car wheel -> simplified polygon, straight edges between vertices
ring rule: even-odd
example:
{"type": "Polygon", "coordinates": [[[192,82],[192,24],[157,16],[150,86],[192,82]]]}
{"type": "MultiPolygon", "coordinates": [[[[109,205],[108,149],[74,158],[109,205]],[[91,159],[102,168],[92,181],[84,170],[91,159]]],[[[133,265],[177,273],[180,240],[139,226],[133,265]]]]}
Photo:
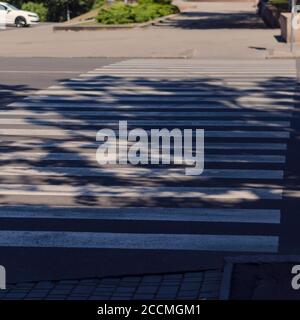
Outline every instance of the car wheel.
{"type": "Polygon", "coordinates": [[[15,19],[15,23],[16,27],[20,28],[25,27],[27,26],[26,19],[23,17],[18,17],[15,19]]]}

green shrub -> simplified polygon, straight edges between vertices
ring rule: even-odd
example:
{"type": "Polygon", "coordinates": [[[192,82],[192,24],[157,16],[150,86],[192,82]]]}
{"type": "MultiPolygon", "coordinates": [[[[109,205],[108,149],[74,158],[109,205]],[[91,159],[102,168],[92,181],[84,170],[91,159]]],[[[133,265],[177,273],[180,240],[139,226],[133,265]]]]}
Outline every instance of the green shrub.
{"type": "Polygon", "coordinates": [[[169,4],[162,4],[151,2],[153,3],[146,4],[144,3],[134,7],[135,21],[136,22],[144,22],[160,17],[176,13],[180,12],[179,11],[177,7],[169,4]]]}
{"type": "Polygon", "coordinates": [[[164,16],[177,13],[179,12],[179,10],[176,6],[167,4],[168,5],[161,5],[159,9],[160,16],[164,16]]]}
{"type": "Polygon", "coordinates": [[[134,22],[134,17],[132,7],[124,4],[122,3],[115,3],[110,7],[106,9],[107,8],[101,8],[97,17],[97,19],[100,23],[107,24],[123,24],[130,23],[134,22]]]}
{"type": "Polygon", "coordinates": [[[148,5],[141,5],[134,7],[135,21],[136,22],[142,22],[146,21],[160,17],[159,9],[160,5],[154,4],[150,4],[148,5]]]}
{"type": "Polygon", "coordinates": [[[139,4],[148,4],[152,3],[163,4],[171,4],[172,0],[139,0],[138,3],[139,4]]]}
{"type": "Polygon", "coordinates": [[[169,4],[170,0],[142,0],[136,5],[126,5],[123,3],[117,2],[110,6],[101,8],[97,17],[97,22],[104,24],[113,24],[138,23],[144,22],[163,16],[179,12],[179,9],[175,6],[169,4]]]}
{"type": "Polygon", "coordinates": [[[106,0],[95,0],[94,5],[93,3],[93,8],[99,8],[106,4],[106,0]]]}
{"type": "Polygon", "coordinates": [[[28,2],[23,4],[21,8],[23,9],[21,10],[29,11],[33,12],[39,15],[40,21],[46,21],[48,13],[48,9],[41,3],[28,2]]]}

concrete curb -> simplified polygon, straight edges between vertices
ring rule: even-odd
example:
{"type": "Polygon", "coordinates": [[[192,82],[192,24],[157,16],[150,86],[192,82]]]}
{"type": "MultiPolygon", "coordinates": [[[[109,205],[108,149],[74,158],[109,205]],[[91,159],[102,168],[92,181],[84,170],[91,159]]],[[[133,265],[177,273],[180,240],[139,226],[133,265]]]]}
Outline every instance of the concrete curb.
{"type": "Polygon", "coordinates": [[[245,256],[229,257],[225,258],[225,264],[223,272],[223,276],[221,282],[220,294],[219,299],[222,300],[229,300],[231,292],[231,282],[233,273],[234,265],[237,264],[251,264],[255,263],[259,264],[268,263],[283,263],[300,262],[300,255],[256,255],[254,256],[245,256]]]}
{"type": "Polygon", "coordinates": [[[299,50],[293,53],[289,51],[288,50],[288,49],[281,50],[277,49],[269,50],[266,55],[266,59],[296,59],[300,58],[300,52],[299,50]]]}
{"type": "Polygon", "coordinates": [[[163,22],[176,16],[180,14],[179,13],[177,14],[173,14],[162,17],[143,23],[126,24],[110,25],[100,25],[102,24],[88,25],[86,26],[78,24],[72,25],[68,25],[54,26],[52,31],[91,31],[110,30],[125,29],[144,28],[150,26],[151,26],[157,23],[163,22]]]}

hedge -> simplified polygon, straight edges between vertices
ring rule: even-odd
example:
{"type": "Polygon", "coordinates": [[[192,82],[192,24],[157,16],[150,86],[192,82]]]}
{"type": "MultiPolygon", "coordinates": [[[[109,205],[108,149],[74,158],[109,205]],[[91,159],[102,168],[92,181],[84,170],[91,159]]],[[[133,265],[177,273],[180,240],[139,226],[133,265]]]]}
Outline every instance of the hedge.
{"type": "Polygon", "coordinates": [[[97,21],[102,24],[115,24],[138,23],[145,22],[156,18],[180,12],[176,6],[170,4],[170,0],[160,0],[156,1],[150,0],[141,0],[138,4],[134,5],[127,5],[122,2],[116,2],[109,6],[104,6],[100,8],[99,13],[97,17],[97,21]]]}

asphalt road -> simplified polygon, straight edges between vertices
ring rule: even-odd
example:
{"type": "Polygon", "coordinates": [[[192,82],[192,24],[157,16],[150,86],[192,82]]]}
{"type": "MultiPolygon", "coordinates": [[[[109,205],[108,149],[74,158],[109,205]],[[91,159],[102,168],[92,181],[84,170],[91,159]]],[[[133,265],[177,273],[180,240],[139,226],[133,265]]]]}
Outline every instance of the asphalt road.
{"type": "MultiPolygon", "coordinates": [[[[51,26],[51,27],[55,25],[57,23],[49,22],[44,22],[36,25],[33,25],[27,28],[24,28],[24,30],[27,29],[36,29],[47,26],[51,26]]],[[[13,25],[9,25],[4,28],[0,28],[0,34],[1,32],[3,36],[4,31],[5,33],[18,30],[22,30],[13,25]]]]}
{"type": "Polygon", "coordinates": [[[159,60],[147,59],[119,61],[108,59],[7,59],[0,61],[0,75],[2,83],[0,145],[1,180],[0,193],[0,263],[7,267],[9,281],[20,280],[51,279],[190,270],[221,267],[225,255],[298,253],[298,224],[299,175],[297,162],[299,158],[299,134],[295,96],[296,88],[294,63],[285,60],[280,64],[270,61],[235,61],[159,60]],[[187,178],[178,171],[171,173],[168,167],[127,168],[99,168],[95,163],[95,132],[102,127],[112,127],[120,119],[130,119],[132,127],[205,128],[205,169],[203,175],[187,178]],[[46,89],[33,96],[32,91],[46,89]],[[30,99],[22,100],[23,95],[30,95],[30,99]],[[109,67],[111,62],[119,62],[109,67]]]}
{"type": "Polygon", "coordinates": [[[60,81],[71,78],[83,73],[94,69],[120,60],[121,59],[99,58],[0,58],[0,103],[2,106],[22,98],[40,89],[46,88],[60,81]]]}

